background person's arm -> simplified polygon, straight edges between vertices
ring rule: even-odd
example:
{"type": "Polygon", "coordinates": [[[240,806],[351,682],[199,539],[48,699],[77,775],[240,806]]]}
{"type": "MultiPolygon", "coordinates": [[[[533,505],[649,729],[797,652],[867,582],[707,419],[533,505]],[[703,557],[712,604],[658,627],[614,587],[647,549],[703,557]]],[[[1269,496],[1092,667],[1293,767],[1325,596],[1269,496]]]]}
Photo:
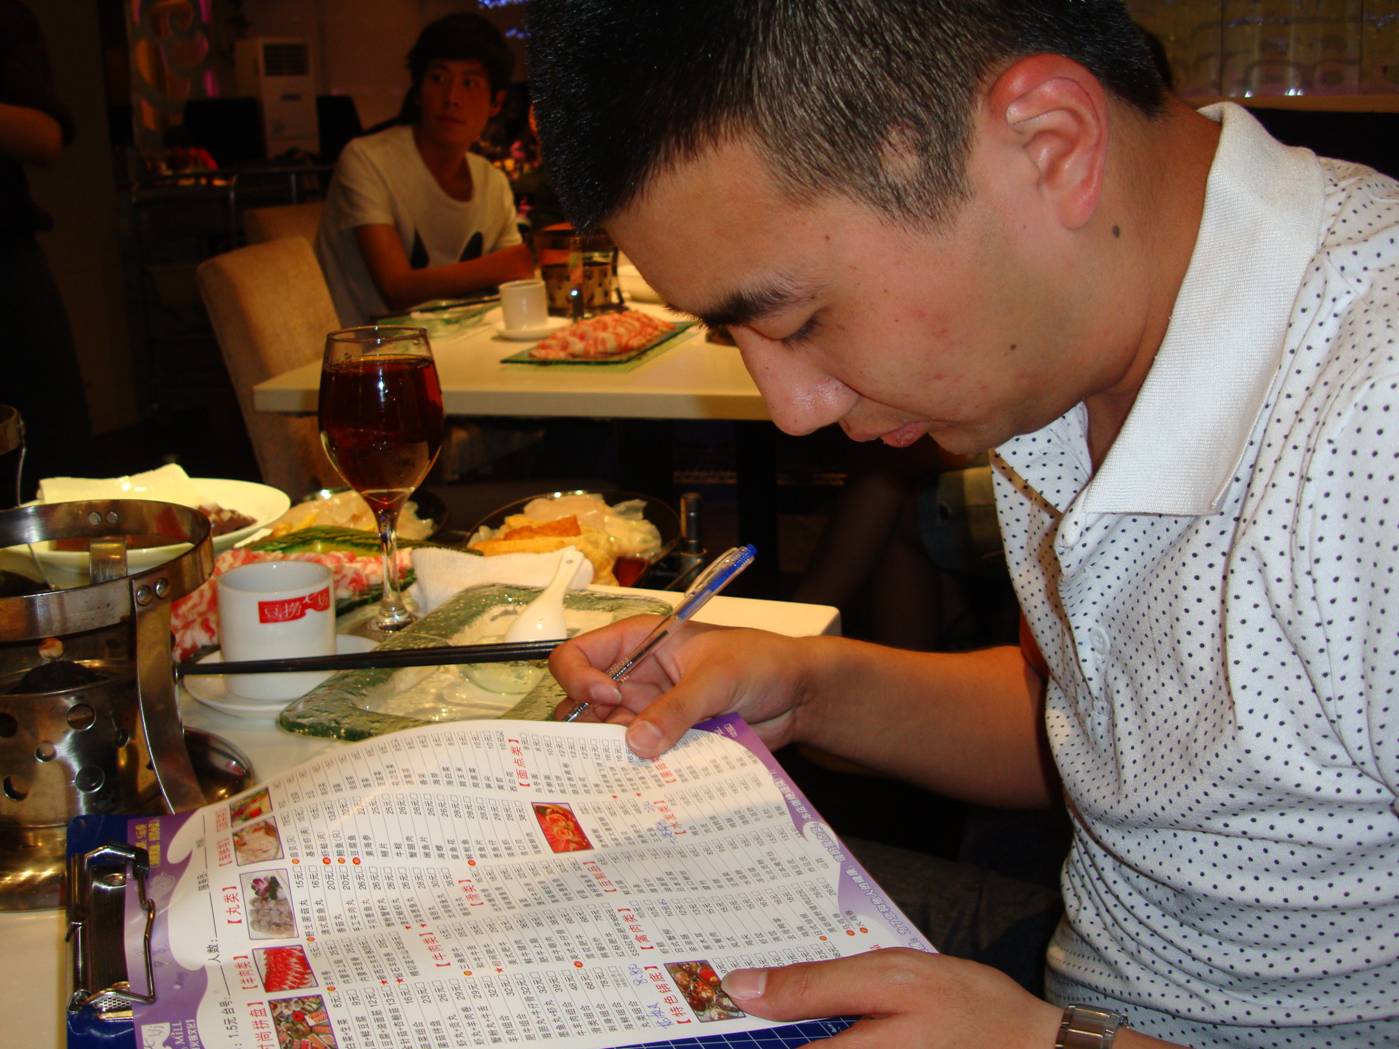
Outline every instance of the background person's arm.
{"type": "Polygon", "coordinates": [[[456,297],[489,286],[534,276],[533,259],[527,246],[520,244],[505,247],[475,259],[434,267],[412,269],[394,226],[374,224],[354,227],[356,241],[369,273],[386,305],[392,310],[403,310],[432,299],[456,297]]]}
{"type": "Polygon", "coordinates": [[[48,164],[56,160],[61,153],[64,143],[63,129],[58,120],[41,110],[29,107],[0,103],[0,155],[11,157],[25,163],[48,164]]]}
{"type": "Polygon", "coordinates": [[[57,160],[61,150],[74,138],[75,128],[71,114],[53,90],[53,79],[43,35],[32,12],[22,4],[8,4],[0,8],[0,154],[24,163],[49,164],[57,160]]]}

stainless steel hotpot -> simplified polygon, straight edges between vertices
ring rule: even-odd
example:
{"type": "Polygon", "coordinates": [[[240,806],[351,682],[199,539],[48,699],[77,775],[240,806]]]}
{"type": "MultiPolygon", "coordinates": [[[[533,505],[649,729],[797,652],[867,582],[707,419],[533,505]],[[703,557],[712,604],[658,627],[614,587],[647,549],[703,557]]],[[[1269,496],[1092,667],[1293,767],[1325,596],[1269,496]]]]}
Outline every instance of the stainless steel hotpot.
{"type": "Polygon", "coordinates": [[[197,807],[205,802],[184,738],[171,671],[171,605],[209,578],[213,564],[210,521],[197,510],[168,503],[128,500],[96,500],[28,506],[0,512],[0,547],[21,547],[51,540],[81,538],[91,543],[92,583],[81,587],[0,598],[0,911],[59,905],[63,891],[67,821],[75,815],[137,813],[155,804],[174,812],[197,807]],[[171,558],[134,576],[126,573],[126,535],[157,535],[173,543],[171,558]]]}

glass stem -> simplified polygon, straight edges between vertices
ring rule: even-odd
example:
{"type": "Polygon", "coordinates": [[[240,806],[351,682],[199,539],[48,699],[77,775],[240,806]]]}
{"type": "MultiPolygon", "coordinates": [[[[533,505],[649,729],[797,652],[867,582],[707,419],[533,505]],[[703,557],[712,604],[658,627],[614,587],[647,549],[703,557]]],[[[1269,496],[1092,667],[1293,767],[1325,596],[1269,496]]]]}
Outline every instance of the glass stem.
{"type": "Polygon", "coordinates": [[[402,599],[397,555],[396,524],[399,508],[396,506],[375,511],[382,553],[382,593],[377,624],[381,629],[392,630],[405,626],[413,619],[402,599]]]}

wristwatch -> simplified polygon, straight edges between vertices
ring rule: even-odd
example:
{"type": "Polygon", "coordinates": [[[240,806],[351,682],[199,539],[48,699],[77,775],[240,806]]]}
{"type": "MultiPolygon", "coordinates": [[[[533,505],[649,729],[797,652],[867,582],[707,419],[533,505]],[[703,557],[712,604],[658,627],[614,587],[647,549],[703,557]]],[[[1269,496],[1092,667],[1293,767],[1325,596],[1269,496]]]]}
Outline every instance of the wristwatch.
{"type": "Polygon", "coordinates": [[[1084,1005],[1072,1004],[1065,1009],[1056,1040],[1054,1049],[1110,1049],[1119,1029],[1128,1025],[1125,1014],[1084,1005]]]}

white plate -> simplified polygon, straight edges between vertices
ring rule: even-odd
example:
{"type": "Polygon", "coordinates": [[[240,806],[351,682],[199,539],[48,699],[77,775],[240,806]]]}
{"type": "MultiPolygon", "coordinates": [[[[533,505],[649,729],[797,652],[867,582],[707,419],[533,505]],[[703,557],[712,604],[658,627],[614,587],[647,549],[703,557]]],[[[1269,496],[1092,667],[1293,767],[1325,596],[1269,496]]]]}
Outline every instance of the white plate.
{"type": "Polygon", "coordinates": [[[567,318],[550,316],[545,324],[537,327],[520,329],[507,329],[497,323],[495,327],[496,334],[501,338],[512,341],[537,341],[558,330],[569,325],[571,321],[567,318]]]}
{"type": "MultiPolygon", "coordinates": [[[[291,505],[286,493],[267,485],[232,479],[190,478],[203,501],[255,518],[252,524],[213,538],[213,551],[217,555],[280,517],[291,505]]],[[[84,551],[54,551],[49,543],[33,545],[33,552],[51,586],[81,586],[88,584],[88,554],[84,551]]],[[[128,551],[128,572],[142,571],[175,557],[185,548],[182,543],[169,546],[141,548],[128,551]]]]}
{"type": "MultiPolygon", "coordinates": [[[[199,675],[182,678],[182,686],[194,699],[220,712],[241,717],[273,718],[293,700],[262,700],[247,698],[229,690],[225,677],[210,675],[199,675]]],[[[355,635],[337,635],[336,646],[338,654],[370,651],[376,646],[372,640],[355,635]]],[[[221,652],[215,651],[197,660],[199,664],[222,662],[221,652]]],[[[319,673],[311,688],[329,678],[333,671],[319,673]]]]}

